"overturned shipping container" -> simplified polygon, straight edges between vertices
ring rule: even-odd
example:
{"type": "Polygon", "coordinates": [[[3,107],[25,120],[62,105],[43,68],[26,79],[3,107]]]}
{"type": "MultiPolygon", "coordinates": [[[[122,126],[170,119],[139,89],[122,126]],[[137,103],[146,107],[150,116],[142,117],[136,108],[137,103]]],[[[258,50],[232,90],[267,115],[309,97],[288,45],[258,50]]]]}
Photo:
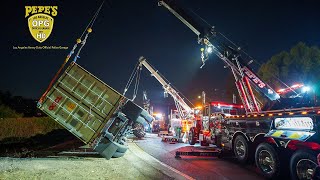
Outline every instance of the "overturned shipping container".
{"type": "Polygon", "coordinates": [[[49,116],[60,124],[78,138],[98,152],[104,157],[108,159],[112,157],[119,157],[123,156],[127,149],[124,141],[124,137],[134,123],[140,123],[145,124],[146,122],[150,123],[153,118],[143,109],[131,101],[87,71],[73,61],[65,71],[39,102],[38,107],[49,116]]]}

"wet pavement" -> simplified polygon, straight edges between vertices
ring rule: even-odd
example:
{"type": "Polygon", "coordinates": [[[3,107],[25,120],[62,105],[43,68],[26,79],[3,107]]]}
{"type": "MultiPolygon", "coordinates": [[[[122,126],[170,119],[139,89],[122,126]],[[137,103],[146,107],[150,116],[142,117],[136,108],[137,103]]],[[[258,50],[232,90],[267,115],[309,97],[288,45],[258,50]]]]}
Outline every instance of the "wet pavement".
{"type": "Polygon", "coordinates": [[[175,158],[175,153],[177,150],[182,151],[205,151],[209,148],[203,149],[199,145],[191,146],[186,143],[179,143],[161,142],[162,139],[155,134],[147,134],[145,138],[141,140],[134,140],[135,143],[142,149],[149,154],[165,164],[195,179],[224,179],[237,180],[241,179],[252,180],[264,179],[262,175],[260,175],[254,165],[242,165],[238,163],[233,157],[225,157],[221,158],[215,157],[191,157],[183,156],[179,159],[175,158]]]}

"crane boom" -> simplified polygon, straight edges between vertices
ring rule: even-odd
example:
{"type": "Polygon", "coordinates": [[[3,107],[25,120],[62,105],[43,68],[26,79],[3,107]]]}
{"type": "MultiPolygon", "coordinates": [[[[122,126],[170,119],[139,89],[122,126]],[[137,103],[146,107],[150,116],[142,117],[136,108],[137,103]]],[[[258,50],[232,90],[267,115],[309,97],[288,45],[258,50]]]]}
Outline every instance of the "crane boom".
{"type": "Polygon", "coordinates": [[[189,22],[190,20],[191,18],[187,18],[189,19],[189,21],[184,17],[189,15],[188,14],[184,12],[185,11],[169,1],[159,1],[158,4],[159,6],[163,6],[165,7],[181,21],[193,31],[196,35],[200,36],[202,33],[201,31],[200,33],[201,26],[196,23],[195,21],[191,22],[189,22]],[[181,15],[179,14],[183,14],[183,16],[181,15]]]}
{"type": "Polygon", "coordinates": [[[161,0],[157,3],[166,8],[188,27],[198,36],[198,43],[203,45],[206,47],[201,49],[201,57],[203,64],[201,68],[204,66],[205,62],[208,58],[208,53],[213,53],[217,55],[231,70],[234,76],[237,89],[243,104],[247,113],[259,112],[261,108],[258,103],[252,90],[251,84],[253,84],[255,88],[271,101],[274,101],[280,99],[279,94],[274,90],[266,83],[261,80],[250,68],[245,65],[251,63],[252,60],[247,63],[246,64],[241,56],[241,48],[237,47],[234,47],[235,45],[229,41],[218,41],[217,34],[220,34],[215,31],[213,27],[206,25],[201,26],[199,23],[181,8],[177,5],[175,1],[169,0],[161,0]],[[211,38],[215,38],[214,45],[210,40],[211,38]]]}
{"type": "Polygon", "coordinates": [[[155,79],[157,79],[162,86],[165,91],[172,96],[176,104],[178,110],[182,117],[182,118],[186,118],[190,116],[193,112],[192,108],[187,104],[175,89],[170,86],[170,83],[169,83],[163,78],[161,76],[158,72],[158,71],[153,68],[147,61],[144,57],[140,57],[139,60],[139,65],[141,66],[143,65],[151,74],[155,79]]]}

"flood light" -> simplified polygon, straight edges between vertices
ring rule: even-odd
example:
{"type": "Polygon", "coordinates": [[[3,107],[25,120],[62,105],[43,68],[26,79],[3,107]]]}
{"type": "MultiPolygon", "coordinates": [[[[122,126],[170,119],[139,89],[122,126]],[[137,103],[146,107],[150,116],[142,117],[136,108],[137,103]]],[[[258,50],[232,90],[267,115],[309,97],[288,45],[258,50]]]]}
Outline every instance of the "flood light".
{"type": "Polygon", "coordinates": [[[310,87],[308,86],[304,86],[302,89],[302,93],[306,93],[306,92],[310,91],[310,87]]]}
{"type": "Polygon", "coordinates": [[[209,46],[208,48],[207,46],[206,52],[208,53],[212,53],[213,50],[211,46],[209,46]]]}

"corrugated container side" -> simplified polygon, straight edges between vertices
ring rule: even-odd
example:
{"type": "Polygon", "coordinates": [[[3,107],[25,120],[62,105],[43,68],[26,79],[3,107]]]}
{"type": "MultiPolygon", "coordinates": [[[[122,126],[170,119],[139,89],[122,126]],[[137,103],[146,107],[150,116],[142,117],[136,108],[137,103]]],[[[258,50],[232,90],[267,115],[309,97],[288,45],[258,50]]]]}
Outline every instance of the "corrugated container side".
{"type": "Polygon", "coordinates": [[[119,93],[103,82],[87,71],[76,63],[72,63],[61,76],[50,90],[40,107],[48,115],[67,129],[77,137],[86,143],[92,142],[98,135],[106,123],[118,107],[120,99],[124,97],[119,93]]]}

